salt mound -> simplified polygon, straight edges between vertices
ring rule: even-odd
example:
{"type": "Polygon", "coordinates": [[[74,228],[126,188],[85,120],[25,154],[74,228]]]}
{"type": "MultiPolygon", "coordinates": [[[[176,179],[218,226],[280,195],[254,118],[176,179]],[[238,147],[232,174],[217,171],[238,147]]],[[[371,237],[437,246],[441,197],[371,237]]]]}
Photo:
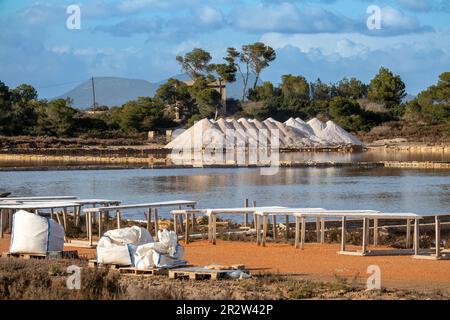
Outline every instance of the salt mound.
{"type": "Polygon", "coordinates": [[[357,138],[353,135],[345,130],[341,127],[332,121],[331,120],[326,123],[326,127],[324,131],[324,134],[328,137],[334,139],[335,141],[339,141],[338,143],[340,144],[345,143],[343,144],[362,145],[362,142],[357,138]]]}
{"type": "Polygon", "coordinates": [[[290,128],[293,132],[296,138],[295,143],[297,147],[304,146],[311,146],[323,144],[322,140],[314,134],[314,130],[307,124],[300,119],[301,122],[294,118],[290,118],[284,123],[286,127],[290,128]]]}
{"type": "Polygon", "coordinates": [[[224,136],[220,128],[214,120],[210,120],[206,118],[197,122],[190,128],[180,135],[176,137],[173,141],[166,145],[166,148],[176,149],[179,150],[183,149],[186,145],[196,149],[207,147],[213,147],[220,146],[224,145],[224,136]]]}
{"type": "Polygon", "coordinates": [[[269,144],[270,142],[270,129],[262,122],[256,119],[249,119],[249,122],[253,124],[259,132],[259,137],[261,136],[266,139],[266,144],[269,144]],[[263,131],[260,130],[265,130],[265,132],[263,131]]]}
{"type": "Polygon", "coordinates": [[[329,121],[325,124],[316,118],[314,118],[307,122],[313,130],[315,135],[322,139],[326,143],[329,145],[340,145],[345,144],[362,145],[362,142],[354,136],[332,121],[329,121]]]}
{"type": "Polygon", "coordinates": [[[238,121],[246,131],[247,137],[248,137],[257,141],[258,137],[258,130],[256,126],[252,123],[248,121],[248,120],[244,118],[239,118],[238,121]]]}
{"type": "Polygon", "coordinates": [[[278,130],[279,134],[279,148],[297,148],[313,146],[354,145],[362,145],[362,142],[354,136],[332,121],[329,121],[325,124],[315,117],[306,123],[300,118],[290,118],[284,123],[277,121],[272,118],[268,118],[262,122],[258,120],[241,118],[236,121],[235,119],[224,119],[222,118],[217,121],[211,120],[205,118],[197,122],[190,128],[166,145],[166,148],[180,150],[184,148],[213,148],[225,146],[225,139],[227,131],[234,130],[236,138],[231,139],[231,143],[235,145],[239,142],[248,145],[249,138],[253,139],[257,141],[262,130],[267,130],[266,136],[268,144],[270,144],[271,130],[278,130]]]}
{"type": "Polygon", "coordinates": [[[294,119],[296,120],[296,121],[303,124],[305,124],[307,123],[300,118],[298,117],[294,119]]]}
{"type": "Polygon", "coordinates": [[[267,128],[270,130],[278,130],[279,138],[279,144],[281,148],[286,148],[288,144],[288,142],[284,132],[281,130],[280,129],[275,120],[271,118],[267,118],[267,119],[262,122],[267,126],[267,128]]]}

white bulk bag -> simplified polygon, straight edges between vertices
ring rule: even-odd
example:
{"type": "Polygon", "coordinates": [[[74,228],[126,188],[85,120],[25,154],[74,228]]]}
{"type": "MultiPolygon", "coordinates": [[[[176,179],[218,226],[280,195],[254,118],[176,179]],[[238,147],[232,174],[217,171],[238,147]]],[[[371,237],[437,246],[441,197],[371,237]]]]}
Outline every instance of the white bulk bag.
{"type": "Polygon", "coordinates": [[[125,266],[134,265],[134,253],[136,250],[137,246],[151,242],[153,242],[153,238],[147,229],[134,226],[133,227],[111,230],[105,233],[101,238],[97,246],[97,262],[105,264],[115,264],[125,266]]]}
{"type": "Polygon", "coordinates": [[[154,267],[168,267],[180,264],[180,259],[182,259],[184,255],[184,248],[178,244],[177,236],[174,231],[162,230],[164,231],[158,231],[159,242],[155,242],[142,245],[137,248],[134,255],[134,259],[135,267],[139,269],[146,269],[154,267]]]}
{"type": "Polygon", "coordinates": [[[12,234],[10,244],[10,253],[40,253],[40,254],[52,251],[63,251],[64,243],[64,231],[63,227],[51,219],[40,216],[26,211],[20,210],[13,215],[12,234]]]}

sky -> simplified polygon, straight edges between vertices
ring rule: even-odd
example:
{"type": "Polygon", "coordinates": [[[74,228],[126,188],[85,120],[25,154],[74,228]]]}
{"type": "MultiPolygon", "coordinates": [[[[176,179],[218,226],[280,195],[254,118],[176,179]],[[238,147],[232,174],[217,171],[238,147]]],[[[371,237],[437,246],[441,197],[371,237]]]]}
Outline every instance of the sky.
{"type": "Polygon", "coordinates": [[[408,93],[415,95],[437,81],[439,74],[450,70],[450,0],[271,0],[40,0],[0,0],[0,80],[12,88],[24,82],[35,86],[41,98],[51,98],[62,94],[91,77],[109,76],[141,79],[157,82],[182,72],[174,57],[199,47],[211,52],[214,62],[221,62],[229,46],[239,48],[245,44],[261,41],[277,50],[277,59],[262,74],[262,79],[278,83],[283,74],[304,75],[310,82],[319,78],[324,82],[335,82],[345,77],[356,77],[366,82],[370,81],[381,66],[388,67],[405,81],[408,93]],[[66,11],[71,4],[80,7],[80,29],[68,29],[67,22],[71,15],[66,11]],[[375,6],[380,10],[379,29],[368,29],[367,20],[373,21],[368,8],[375,6]]]}

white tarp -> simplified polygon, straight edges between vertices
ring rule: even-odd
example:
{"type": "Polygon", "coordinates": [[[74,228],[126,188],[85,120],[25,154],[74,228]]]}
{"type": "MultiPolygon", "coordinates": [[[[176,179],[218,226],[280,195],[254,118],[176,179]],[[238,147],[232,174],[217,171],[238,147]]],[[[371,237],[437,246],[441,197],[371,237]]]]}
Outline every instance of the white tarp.
{"type": "Polygon", "coordinates": [[[135,267],[139,269],[146,269],[154,267],[168,267],[185,264],[185,261],[180,260],[184,257],[184,248],[178,244],[177,236],[174,231],[162,230],[164,231],[158,231],[158,236],[159,242],[148,243],[140,246],[136,250],[134,256],[135,267]]]}
{"type": "Polygon", "coordinates": [[[114,264],[124,266],[128,266],[133,265],[134,253],[139,245],[142,245],[148,243],[153,242],[153,238],[147,229],[135,226],[132,227],[112,230],[105,233],[101,238],[97,246],[97,262],[105,264],[114,264]]]}
{"type": "Polygon", "coordinates": [[[47,218],[22,210],[20,210],[13,215],[13,222],[11,239],[9,253],[36,253],[43,254],[52,251],[63,251],[64,243],[64,231],[63,227],[51,219],[47,218]]]}

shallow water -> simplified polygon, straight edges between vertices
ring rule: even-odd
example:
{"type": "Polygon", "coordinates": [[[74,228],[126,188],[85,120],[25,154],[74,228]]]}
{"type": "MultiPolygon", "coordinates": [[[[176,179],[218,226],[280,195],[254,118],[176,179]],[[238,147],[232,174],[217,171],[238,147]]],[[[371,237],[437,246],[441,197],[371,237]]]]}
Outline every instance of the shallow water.
{"type": "MultiPolygon", "coordinates": [[[[423,214],[450,212],[450,171],[442,170],[425,170],[382,168],[367,169],[355,168],[283,168],[274,176],[262,176],[259,169],[234,168],[232,169],[154,169],[75,171],[32,171],[0,172],[0,192],[11,192],[15,195],[37,196],[42,195],[76,195],[83,198],[104,198],[121,200],[125,203],[151,202],[177,199],[198,200],[198,208],[217,207],[241,207],[245,198],[256,201],[258,206],[269,205],[277,205],[303,207],[323,207],[329,209],[370,209],[388,212],[413,212],[423,214]]],[[[128,214],[129,218],[144,219],[143,211],[135,211],[128,214]]],[[[160,210],[163,215],[168,213],[169,209],[160,210]]]]}

